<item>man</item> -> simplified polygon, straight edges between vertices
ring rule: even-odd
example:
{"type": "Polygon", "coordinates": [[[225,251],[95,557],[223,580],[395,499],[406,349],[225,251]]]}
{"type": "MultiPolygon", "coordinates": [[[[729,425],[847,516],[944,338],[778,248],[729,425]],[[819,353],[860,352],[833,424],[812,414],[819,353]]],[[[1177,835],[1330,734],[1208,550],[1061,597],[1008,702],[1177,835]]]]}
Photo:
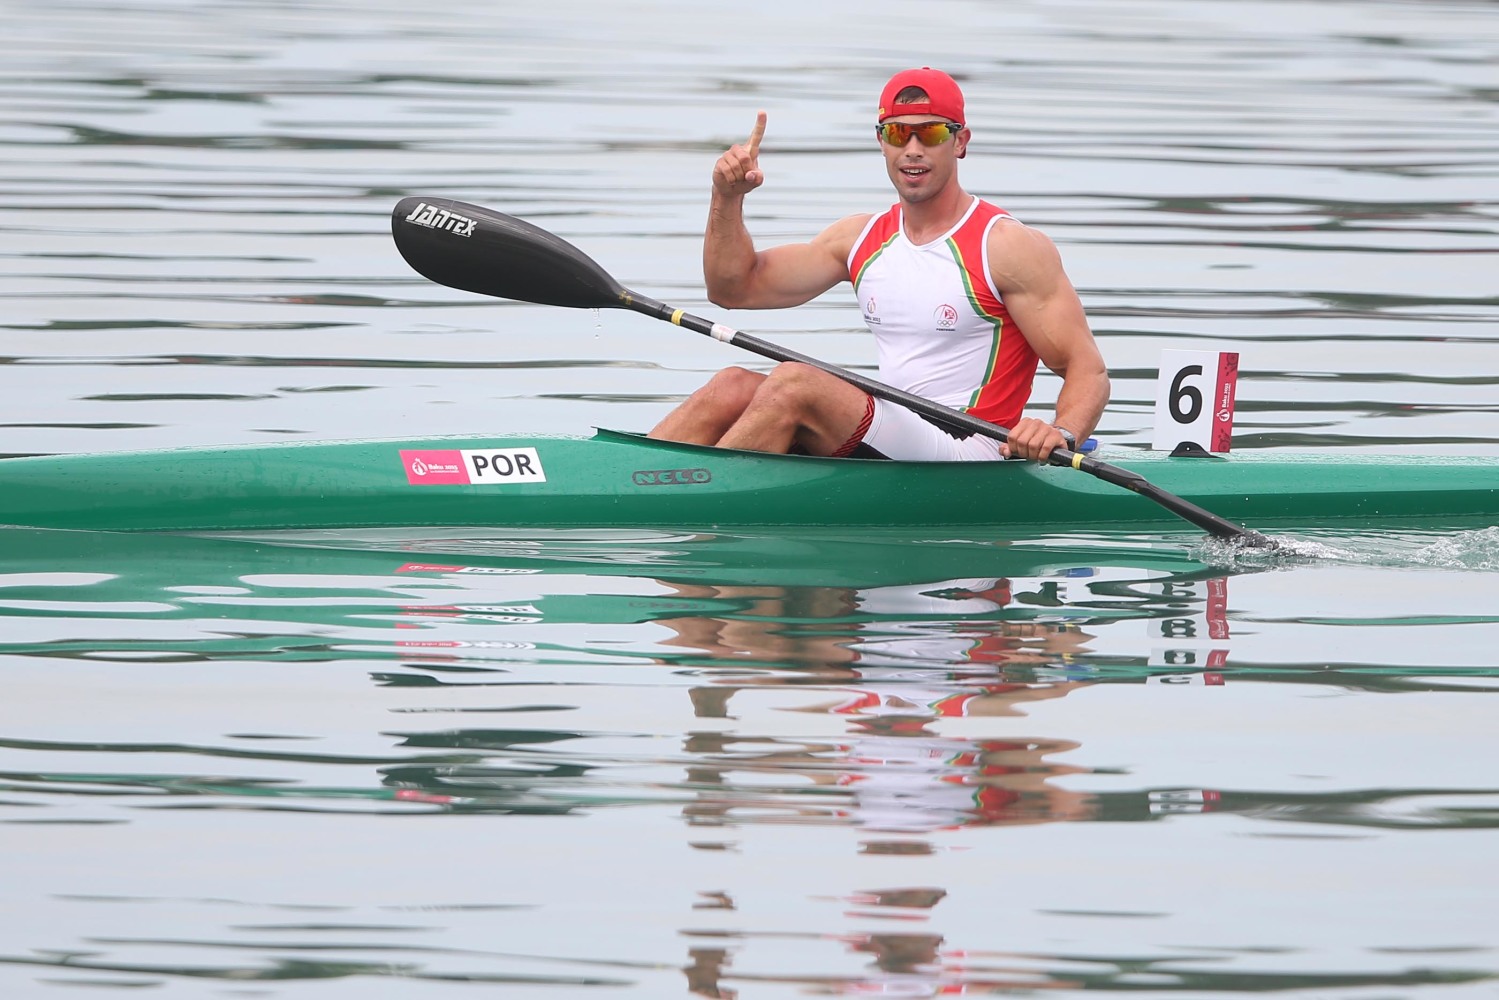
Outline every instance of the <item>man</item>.
{"type": "Polygon", "coordinates": [[[883,215],[856,215],[839,220],[809,242],[756,251],[743,219],[744,197],[765,181],[757,159],[767,115],[761,111],[746,144],[731,147],[716,163],[703,257],[708,298],[723,308],[782,308],[803,304],[845,280],[851,281],[878,346],[881,381],[1009,428],[1008,444],[942,426],[809,365],[783,362],[766,375],[735,367],[724,370],[663,419],[650,433],[655,438],[770,452],[800,450],[823,456],[860,455],[912,461],[979,460],[1013,457],[1045,461],[1055,447],[1071,447],[1093,431],[1109,396],[1109,378],[1078,298],[1051,240],[963,190],[957,179],[957,161],[965,156],[970,138],[961,90],[948,74],[925,67],[896,73],[880,95],[877,134],[899,202],[883,215]],[[1039,360],[1063,378],[1053,421],[1021,416],[1039,360]]]}

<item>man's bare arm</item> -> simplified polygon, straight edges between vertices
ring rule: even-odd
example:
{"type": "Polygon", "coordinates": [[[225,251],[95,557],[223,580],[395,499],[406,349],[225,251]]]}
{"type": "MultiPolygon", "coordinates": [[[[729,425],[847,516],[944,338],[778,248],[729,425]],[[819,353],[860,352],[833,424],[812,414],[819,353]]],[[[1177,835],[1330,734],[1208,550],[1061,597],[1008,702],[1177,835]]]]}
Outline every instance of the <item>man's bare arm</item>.
{"type": "MultiPolygon", "coordinates": [[[[1045,366],[1063,378],[1053,423],[1069,431],[1081,442],[1094,431],[1109,399],[1110,382],[1104,361],[1090,330],[1083,306],[1066,273],[1054,244],[1045,234],[1013,222],[1001,222],[991,231],[989,247],[992,275],[1012,317],[1045,366]]],[[[1009,453],[1042,460],[1061,442],[1052,436],[1048,422],[1027,418],[1018,422],[1011,435],[1009,453]]]]}
{"type": "Polygon", "coordinates": [[[703,251],[704,278],[710,301],[724,308],[783,308],[805,303],[846,278],[846,257],[868,216],[853,216],[831,225],[809,243],[791,244],[757,252],[743,218],[744,196],[762,184],[765,177],[758,164],[759,145],[765,131],[766,115],[761,111],[747,140],[728,149],[714,166],[713,187],[703,251]]]}

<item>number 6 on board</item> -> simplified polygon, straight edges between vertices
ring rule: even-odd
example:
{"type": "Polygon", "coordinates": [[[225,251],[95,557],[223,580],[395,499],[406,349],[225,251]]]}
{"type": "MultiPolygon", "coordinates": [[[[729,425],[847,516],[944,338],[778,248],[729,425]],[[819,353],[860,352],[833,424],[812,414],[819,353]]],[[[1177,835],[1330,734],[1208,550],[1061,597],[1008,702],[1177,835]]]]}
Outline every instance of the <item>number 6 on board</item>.
{"type": "Polygon", "coordinates": [[[1213,453],[1225,453],[1230,450],[1239,356],[1237,352],[1220,352],[1164,350],[1159,371],[1153,444],[1154,450],[1175,450],[1183,445],[1213,453]]]}

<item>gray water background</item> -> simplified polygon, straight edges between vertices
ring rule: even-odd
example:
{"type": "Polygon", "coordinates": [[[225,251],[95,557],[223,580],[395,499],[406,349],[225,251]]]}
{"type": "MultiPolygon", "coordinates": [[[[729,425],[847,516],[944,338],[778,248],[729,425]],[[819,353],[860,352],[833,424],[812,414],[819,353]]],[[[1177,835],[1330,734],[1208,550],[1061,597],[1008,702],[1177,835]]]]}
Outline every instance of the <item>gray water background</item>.
{"type": "MultiPolygon", "coordinates": [[[[890,612],[872,644],[913,640],[894,673],[851,676],[777,647],[810,620],[841,636],[838,613],[763,607],[723,615],[730,587],[686,598],[641,568],[620,578],[578,568],[424,593],[393,577],[150,578],[152,555],[89,575],[7,564],[3,646],[0,995],[24,997],[149,988],[157,996],[929,995],[1027,990],[1492,997],[1499,972],[1492,672],[1499,664],[1497,538],[1482,531],[1338,541],[1342,557],[1228,578],[1227,684],[1165,684],[1158,622],[1105,616],[1109,582],[1148,589],[1154,571],[1106,571],[1062,594],[1051,613],[1089,629],[1087,649],[1067,651],[1009,630],[1006,670],[1030,670],[990,717],[926,718],[937,695],[973,689],[977,668],[947,653],[985,614],[890,612]],[[434,638],[494,640],[447,672],[396,656],[371,625],[415,604],[465,599],[513,621],[422,622],[434,638]],[[958,759],[990,748],[1003,775],[978,781],[1046,804],[1022,814],[955,811],[937,792],[974,777],[958,759]],[[612,596],[642,604],[702,599],[715,639],[603,614],[612,596]],[[359,798],[451,765],[479,805],[359,798]],[[1141,664],[1137,683],[1098,683],[1124,661],[1141,664]],[[314,640],[335,652],[301,663],[289,651],[314,640]],[[574,596],[579,614],[520,613],[574,596]],[[1276,667],[1279,677],[1234,675],[1239,662],[1276,667]],[[825,706],[862,697],[880,706],[850,713],[825,706]],[[881,730],[882,712],[923,726],[881,730]]],[[[712,160],[766,109],[765,185],[751,200],[751,229],[763,243],[806,238],[840,215],[883,208],[891,196],[868,126],[880,83],[904,65],[936,64],[963,78],[975,137],[962,179],[1057,241],[1112,369],[1116,396],[1098,431],[1107,448],[1148,445],[1161,349],[1232,349],[1242,356],[1235,447],[1498,454],[1499,6],[1489,2],[982,2],[532,4],[4,1],[8,48],[0,71],[0,454],[15,455],[312,438],[644,429],[719,366],[757,360],[649,319],[486,300],[430,285],[407,269],[389,242],[389,208],[405,194],[448,195],[526,217],[583,247],[629,287],[840,364],[868,370],[873,354],[846,285],[795,311],[728,313],[704,301],[697,257],[712,160]]]]}

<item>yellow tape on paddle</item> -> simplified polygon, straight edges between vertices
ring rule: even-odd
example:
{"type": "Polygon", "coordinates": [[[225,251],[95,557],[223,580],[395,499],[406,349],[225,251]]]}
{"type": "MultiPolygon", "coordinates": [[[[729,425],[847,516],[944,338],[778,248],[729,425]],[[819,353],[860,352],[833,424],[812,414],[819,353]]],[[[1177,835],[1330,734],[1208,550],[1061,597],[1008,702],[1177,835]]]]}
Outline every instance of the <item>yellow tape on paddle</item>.
{"type": "Polygon", "coordinates": [[[1076,470],[1081,471],[1084,456],[1080,453],[1074,453],[1071,463],[1072,467],[1076,470]]]}
{"type": "Polygon", "coordinates": [[[685,310],[681,309],[677,309],[673,313],[669,321],[674,325],[681,326],[681,319],[685,313],[685,310]]]}

